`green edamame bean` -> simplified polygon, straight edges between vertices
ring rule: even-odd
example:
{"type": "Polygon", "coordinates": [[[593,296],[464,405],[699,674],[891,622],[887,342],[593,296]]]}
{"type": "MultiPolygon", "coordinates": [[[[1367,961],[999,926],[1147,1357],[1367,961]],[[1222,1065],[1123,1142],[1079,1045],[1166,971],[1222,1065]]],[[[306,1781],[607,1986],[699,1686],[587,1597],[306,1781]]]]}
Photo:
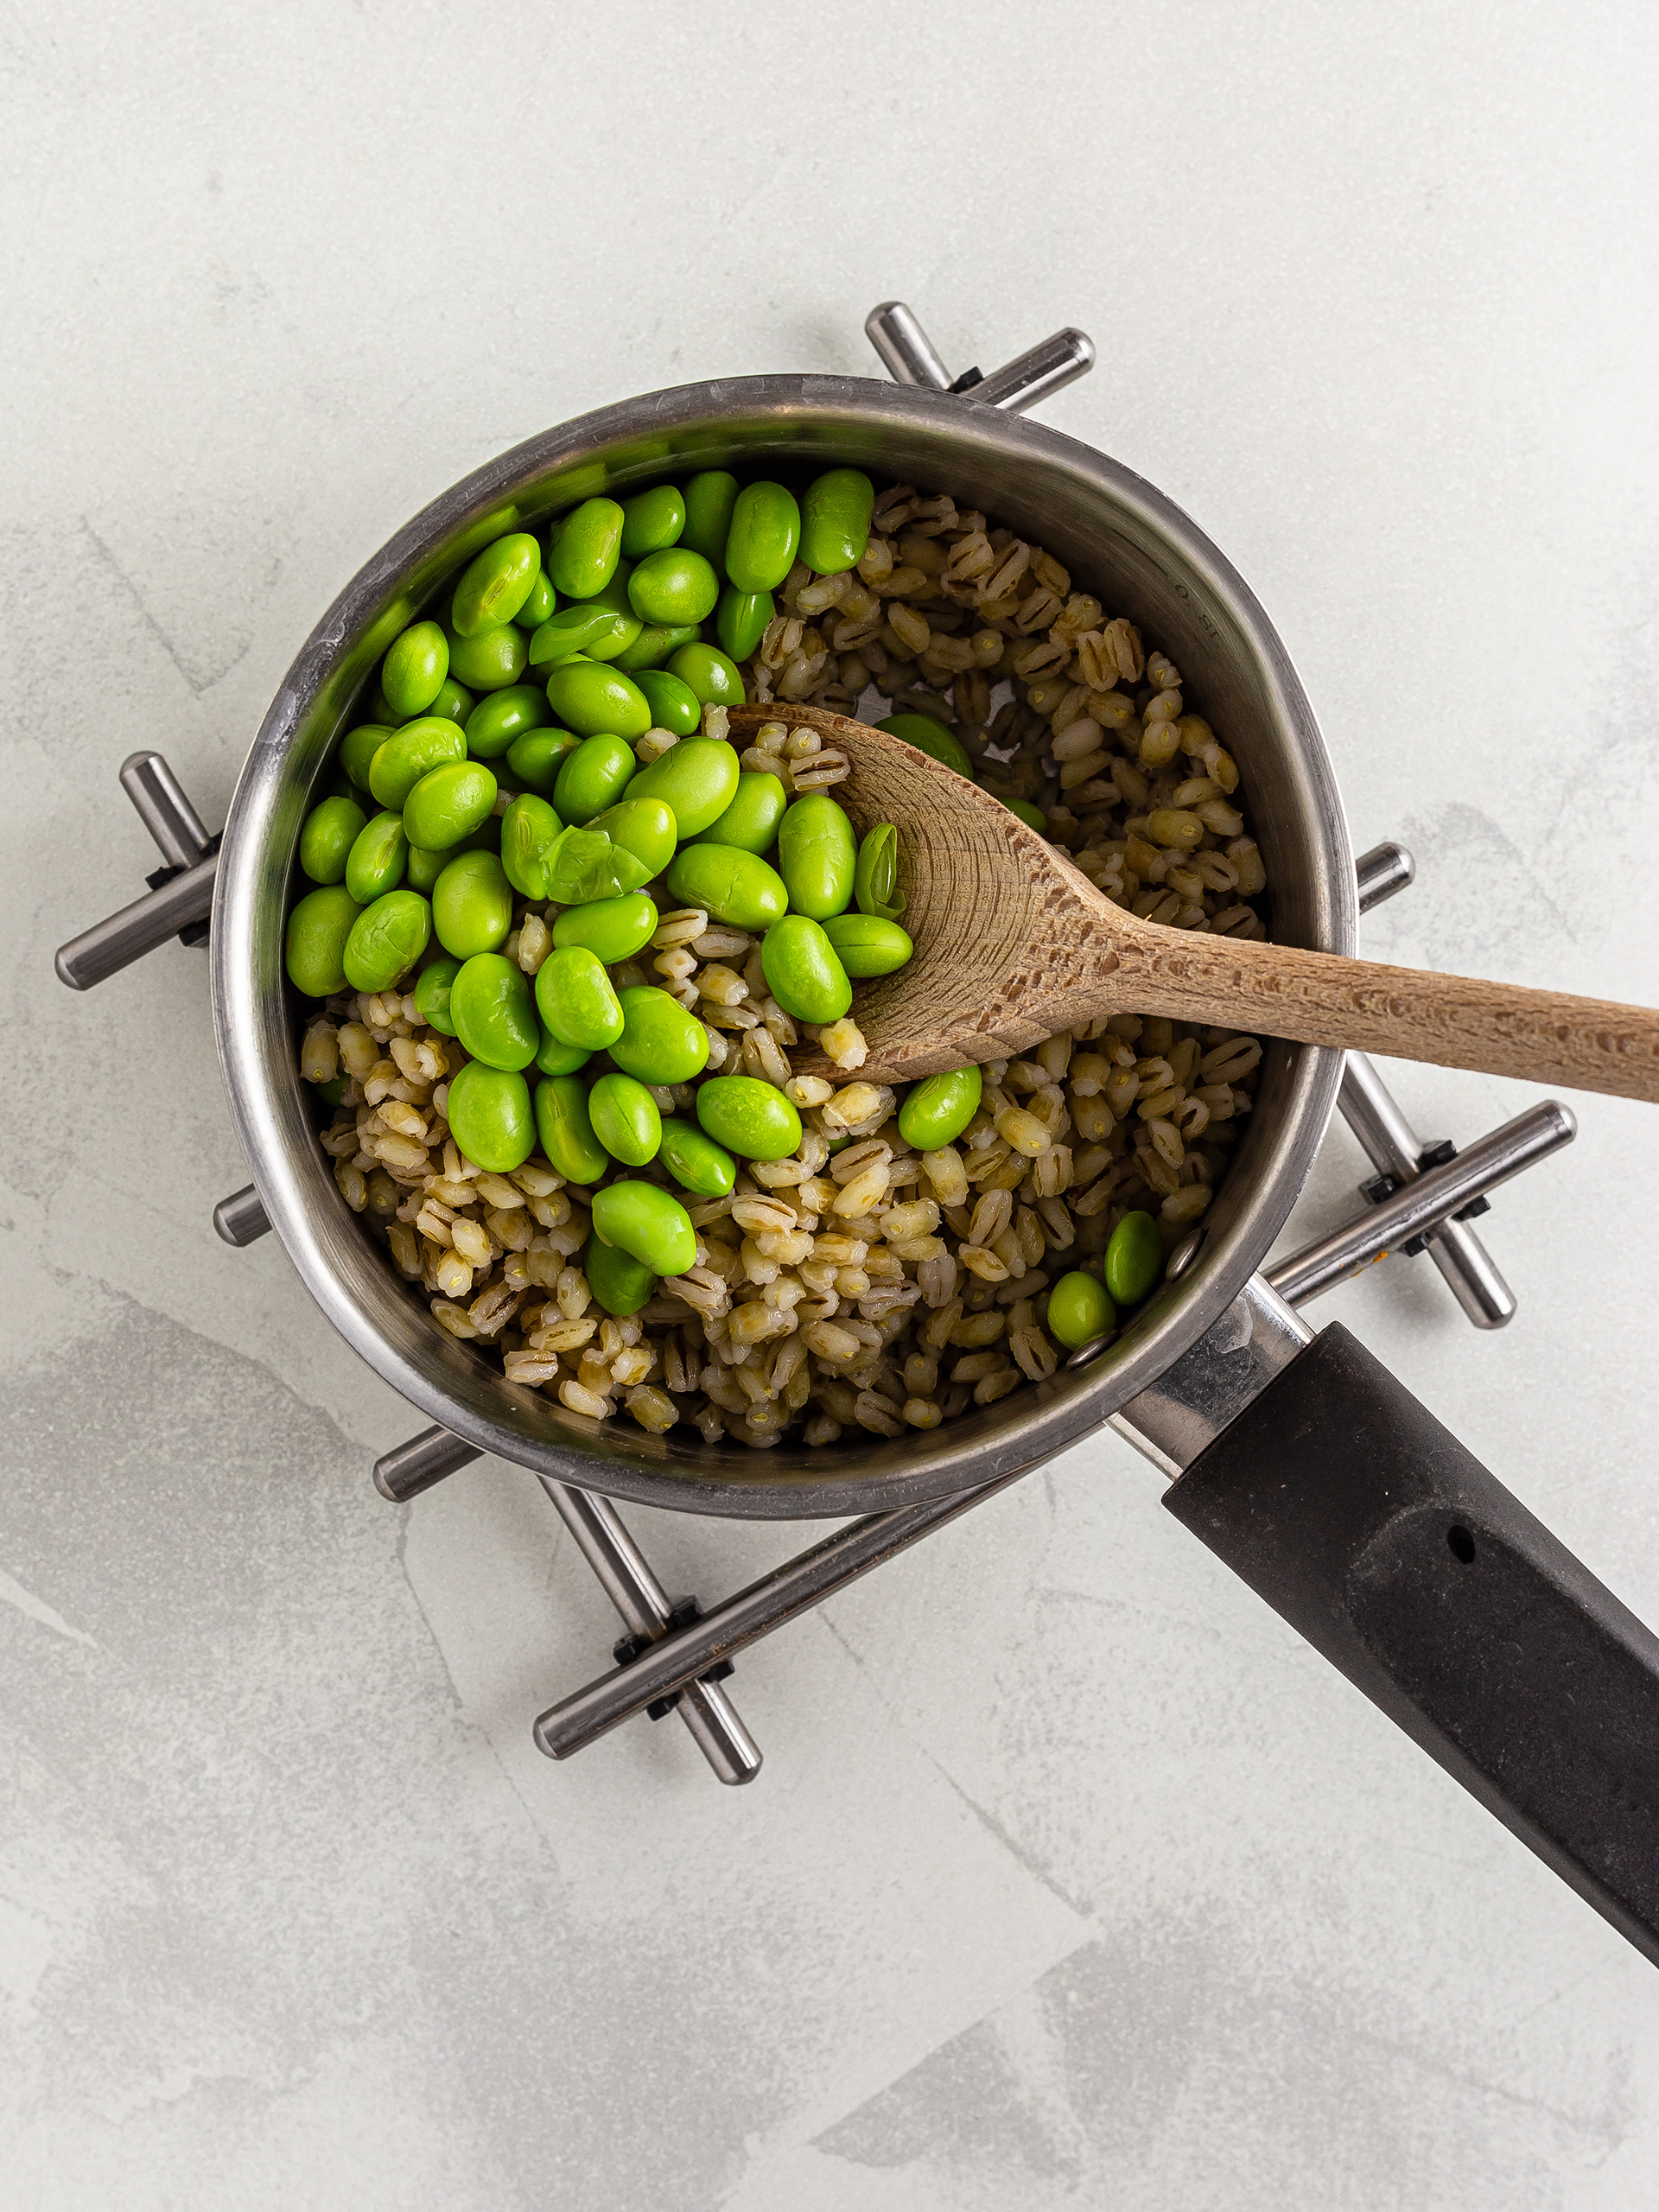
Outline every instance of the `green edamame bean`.
{"type": "Polygon", "coordinates": [[[490,692],[518,684],[524,673],[527,662],[527,640],[524,632],[512,624],[501,624],[482,629],[466,638],[453,636],[450,640],[450,671],[458,679],[476,692],[490,692]]]}
{"type": "Polygon", "coordinates": [[[741,773],[737,751],[726,741],[692,736],[677,744],[651,766],[637,772],[626,788],[631,798],[657,798],[672,809],[679,839],[693,839],[721,817],[735,794],[741,773]]]}
{"type": "Polygon", "coordinates": [[[476,760],[493,760],[505,754],[519,736],[549,724],[550,715],[543,687],[531,683],[507,687],[487,695],[471,709],[465,721],[464,728],[468,757],[476,760]]]}
{"type": "Polygon", "coordinates": [[[616,1245],[607,1245],[595,1235],[582,1247],[582,1268],[595,1302],[606,1313],[619,1319],[635,1313],[649,1300],[655,1289],[658,1278],[652,1270],[616,1245]]]}
{"type": "Polygon", "coordinates": [[[633,563],[620,559],[609,582],[594,594],[590,604],[608,610],[634,620],[628,595],[628,587],[633,563]]]}
{"type": "Polygon", "coordinates": [[[701,704],[742,705],[747,696],[741,672],[730,657],[707,644],[694,643],[683,645],[672,654],[668,664],[669,669],[689,686],[701,704]]]}
{"type": "Polygon", "coordinates": [[[569,826],[558,841],[547,865],[551,897],[564,906],[618,898],[638,890],[662,872],[674,852],[676,832],[672,810],[661,801],[624,799],[587,826],[569,826]]]}
{"type": "Polygon", "coordinates": [[[463,727],[475,703],[472,694],[452,677],[448,677],[427,712],[435,717],[453,721],[463,727]]]}
{"type": "Polygon", "coordinates": [[[366,711],[370,722],[391,729],[396,728],[410,718],[396,713],[385,698],[384,691],[377,679],[372,695],[367,704],[366,711]]]}
{"type": "Polygon", "coordinates": [[[899,924],[872,914],[845,913],[830,918],[822,926],[848,976],[858,980],[891,973],[906,965],[913,956],[913,942],[899,924]]]}
{"type": "Polygon", "coordinates": [[[836,802],[823,793],[810,793],[794,801],[786,810],[778,831],[779,868],[787,887],[792,910],[818,921],[843,912],[852,900],[857,857],[857,841],[849,818],[836,802]]]}
{"type": "Polygon", "coordinates": [[[539,902],[549,899],[548,873],[552,850],[564,826],[555,809],[535,793],[525,793],[511,801],[501,818],[501,862],[510,885],[525,897],[539,902]]]}
{"type": "Polygon", "coordinates": [[[624,892],[631,892],[664,871],[671,857],[677,832],[672,809],[661,799],[637,797],[631,793],[588,826],[588,831],[604,833],[620,852],[631,857],[635,868],[645,870],[637,881],[623,886],[624,892]]]}
{"type": "Polygon", "coordinates": [[[736,791],[726,810],[696,842],[735,847],[756,855],[764,855],[775,842],[778,828],[789,803],[781,781],[771,772],[746,771],[740,773],[736,791]]]}
{"type": "Polygon", "coordinates": [[[402,887],[385,893],[363,909],[353,924],[345,945],[342,961],[346,980],[354,990],[378,994],[389,989],[410,970],[425,950],[432,932],[432,909],[425,897],[402,887]]]}
{"type": "Polygon", "coordinates": [[[696,1101],[698,1121],[705,1134],[732,1153],[744,1159],[766,1160],[787,1157],[797,1150],[802,1139],[799,1113],[780,1089],[762,1080],[746,1077],[716,1077],[699,1086],[696,1101]]]}
{"type": "Polygon", "coordinates": [[[1043,810],[1030,802],[1017,798],[1004,801],[1009,811],[1027,826],[1041,836],[1047,836],[1046,816],[1043,810]]]}
{"type": "Polygon", "coordinates": [[[410,849],[400,813],[387,810],[369,820],[355,838],[346,864],[345,882],[353,899],[361,906],[398,887],[405,875],[410,849]]]}
{"type": "Polygon", "coordinates": [[[515,780],[543,795],[552,791],[563,761],[581,741],[573,733],[556,728],[539,728],[524,732],[514,738],[507,751],[508,771],[515,780]]]}
{"type": "Polygon", "coordinates": [[[859,470],[841,467],[821,475],[810,485],[803,499],[799,555],[810,569],[818,575],[842,574],[854,567],[868,549],[874,492],[870,478],[859,470]]]}
{"type": "Polygon", "coordinates": [[[351,931],[363,910],[344,886],[330,886],[315,889],[299,900],[289,916],[285,936],[285,964],[289,979],[303,995],[323,999],[342,989],[346,982],[342,958],[351,931]]]}
{"type": "Polygon", "coordinates": [[[483,953],[467,959],[451,985],[449,1010],[459,1040],[472,1057],[498,1069],[521,1070],[531,1065],[541,1043],[541,1033],[529,978],[516,963],[499,953],[483,953]]]}
{"type": "Polygon", "coordinates": [[[592,1205],[594,1236],[624,1251],[660,1276],[683,1275],[696,1262],[696,1236],[687,1211],[677,1198],[657,1185],[626,1179],[610,1185],[595,1194],[592,1205]]]}
{"type": "Polygon", "coordinates": [[[594,1135],[588,1113],[587,1084],[573,1073],[549,1077],[537,1084],[534,1096],[535,1122],[543,1152],[552,1167],[571,1183],[585,1185],[597,1182],[610,1168],[611,1160],[594,1135]]]}
{"type": "Polygon", "coordinates": [[[661,1116],[650,1090],[634,1077],[619,1072],[601,1076],[590,1088],[588,1101],[590,1119],[596,1136],[612,1156],[626,1166],[642,1166],[656,1156],[661,1141],[661,1116]]]}
{"type": "Polygon", "coordinates": [[[620,543],[621,555],[632,560],[677,545],[686,522],[686,503],[677,486],[663,484],[635,495],[622,503],[624,518],[620,543]]]}
{"type": "Polygon", "coordinates": [[[693,1080],[707,1065],[709,1042],[703,1026],[665,991],[653,986],[633,986],[619,994],[623,1016],[623,1032],[610,1047],[612,1060],[625,1072],[653,1087],[661,1088],[693,1080]]]}
{"type": "Polygon", "coordinates": [[[430,897],[445,868],[461,855],[476,853],[495,854],[499,849],[500,821],[492,815],[469,836],[455,845],[440,849],[409,846],[405,880],[406,887],[430,897]]]}
{"type": "Polygon", "coordinates": [[[762,969],[770,991],[779,1005],[798,1020],[823,1024],[838,1020],[850,1007],[852,993],[849,977],[822,925],[804,913],[792,913],[771,925],[761,942],[762,969]]]}
{"type": "Polygon", "coordinates": [[[701,724],[701,704],[683,680],[662,669],[643,670],[636,679],[650,706],[653,717],[653,727],[664,728],[677,738],[689,738],[696,733],[701,724]]]}
{"type": "Polygon", "coordinates": [[[302,870],[315,884],[333,885],[344,880],[352,848],[368,818],[352,798],[335,796],[325,799],[310,811],[302,826],[298,846],[298,858],[302,870]]]}
{"type": "Polygon", "coordinates": [[[640,770],[631,747],[615,734],[600,734],[589,737],[566,757],[555,785],[553,804],[565,823],[585,825],[619,800],[640,770]]]}
{"type": "Polygon", "coordinates": [[[514,620],[528,634],[555,613],[557,602],[556,594],[553,586],[544,571],[538,571],[529,592],[514,620]]]}
{"type": "Polygon", "coordinates": [[[874,825],[860,842],[854,880],[854,900],[861,913],[894,922],[907,903],[899,887],[899,838],[895,825],[885,823],[874,825]]]}
{"type": "Polygon", "coordinates": [[[530,635],[527,645],[527,668],[543,681],[552,668],[575,658],[586,658],[586,646],[590,639],[606,637],[615,617],[613,610],[594,607],[589,603],[575,603],[560,607],[530,635]]]}
{"type": "Polygon", "coordinates": [[[956,735],[931,716],[912,713],[903,713],[888,717],[874,725],[939,760],[971,781],[974,777],[974,762],[956,735]]]}
{"type": "Polygon", "coordinates": [[[680,1185],[699,1197],[714,1198],[728,1195],[735,1185],[736,1164],[730,1154],[695,1124],[671,1117],[662,1122],[659,1157],[680,1185]]]}
{"type": "Polygon", "coordinates": [[[637,615],[594,602],[578,602],[558,610],[531,635],[527,651],[529,668],[544,677],[554,668],[579,657],[603,663],[613,660],[640,636],[644,625],[637,615]]]}
{"type": "Polygon", "coordinates": [[[467,752],[465,734],[458,725],[446,720],[427,717],[410,721],[384,741],[372,757],[369,772],[369,788],[380,806],[401,811],[411,791],[424,774],[446,762],[465,760],[467,752]]]}
{"type": "Polygon", "coordinates": [[[656,670],[683,645],[699,641],[700,631],[697,626],[646,624],[632,644],[615,656],[610,665],[621,671],[637,676],[641,671],[656,670]]]}
{"type": "Polygon", "coordinates": [[[480,953],[500,950],[512,929],[512,892],[498,855],[487,850],[470,850],[446,861],[431,893],[435,931],[445,950],[463,960],[480,953]]]}
{"type": "Polygon", "coordinates": [[[692,476],[684,486],[685,522],[678,542],[699,552],[717,569],[722,569],[725,550],[739,487],[736,477],[725,471],[706,471],[692,476]]]}
{"type": "Polygon", "coordinates": [[[720,595],[716,617],[716,632],[721,649],[735,662],[746,660],[755,652],[777,610],[771,592],[745,593],[728,584],[720,595]]]}
{"type": "Polygon", "coordinates": [[[590,1052],[609,1046],[621,1035],[624,1013],[601,961],[586,946],[573,945],[554,950],[537,971],[535,986],[536,1006],[549,1033],[560,1042],[590,1052]]]}
{"type": "Polygon", "coordinates": [[[486,629],[514,621],[519,615],[542,568],[539,542],[528,532],[515,532],[499,539],[480,553],[464,571],[455,588],[451,607],[451,624],[457,635],[467,639],[486,629]]]}
{"type": "Polygon", "coordinates": [[[506,1174],[523,1164],[535,1147],[537,1130],[528,1084],[522,1072],[495,1068],[475,1059],[465,1065],[449,1083],[446,1111],[454,1143],[467,1160],[486,1172],[506,1174]]]}
{"type": "Polygon", "coordinates": [[[1101,1283],[1086,1273],[1074,1270],[1063,1274],[1050,1291],[1046,1325],[1050,1333],[1068,1350],[1074,1350],[1116,1329],[1118,1319],[1113,1300],[1101,1283]]]}
{"type": "Polygon", "coordinates": [[[332,1107],[340,1103],[346,1085],[347,1078],[342,1076],[337,1076],[324,1082],[314,1084],[312,1087],[319,1098],[332,1107]]]}
{"type": "Polygon", "coordinates": [[[713,567],[703,556],[690,548],[677,546],[645,555],[634,568],[628,584],[630,607],[642,620],[659,624],[698,625],[713,612],[721,594],[720,579],[713,567]]]}
{"type": "Polygon", "coordinates": [[[556,1076],[572,1073],[586,1065],[594,1055],[583,1048],[567,1046],[544,1033],[533,1065],[543,1075],[556,1076]]]}
{"type": "Polygon", "coordinates": [[[458,1034],[450,1007],[451,988],[462,964],[452,957],[442,956],[429,962],[421,971],[416,983],[414,995],[423,1021],[443,1034],[453,1037],[458,1034]]]}
{"type": "Polygon", "coordinates": [[[587,600],[594,598],[613,578],[620,555],[624,511],[615,500],[601,497],[584,501],[562,524],[545,566],[551,582],[561,598],[587,600]]]}
{"type": "Polygon", "coordinates": [[[632,893],[574,906],[561,913],[552,924],[552,940],[556,950],[569,945],[585,946],[607,967],[629,958],[647,943],[658,924],[658,908],[645,893],[632,893]]]}
{"type": "Polygon", "coordinates": [[[451,848],[474,834],[493,812],[498,793],[497,779],[485,764],[464,760],[448,762],[425,774],[411,790],[403,809],[404,829],[410,844],[430,849],[451,848]]]}
{"type": "Polygon", "coordinates": [[[789,895],[782,878],[761,858],[738,847],[698,843],[682,847],[667,870],[667,884],[674,897],[684,906],[704,908],[711,916],[744,931],[761,931],[781,918],[788,910],[789,895]]]}
{"type": "Polygon", "coordinates": [[[651,710],[644,694],[630,677],[599,663],[577,658],[554,668],[547,682],[547,696],[556,721],[585,737],[608,732],[632,744],[652,726],[651,710]]]}
{"type": "Polygon", "coordinates": [[[724,555],[725,573],[731,583],[745,593],[771,591],[785,580],[794,561],[800,537],[800,510],[792,494],[782,485],[762,480],[740,491],[734,506],[724,555]]]}
{"type": "Polygon", "coordinates": [[[429,620],[416,622],[402,632],[388,650],[382,663],[380,680],[382,693],[395,713],[404,719],[425,714],[436,696],[450,670],[449,644],[440,624],[429,620]]]}
{"type": "Polygon", "coordinates": [[[913,1086],[904,1101],[899,1116],[900,1135],[917,1151],[936,1151],[951,1144],[967,1129],[978,1111],[982,1094],[982,1073],[978,1065],[972,1065],[931,1076],[913,1086]]]}
{"type": "Polygon", "coordinates": [[[1114,1230],[1107,1248],[1104,1263],[1105,1287],[1118,1306],[1139,1306],[1162,1279],[1165,1263],[1163,1242],[1157,1222],[1149,1213],[1136,1211],[1127,1214],[1114,1230]]]}
{"type": "Polygon", "coordinates": [[[339,764],[357,788],[365,791],[369,789],[370,766],[379,746],[395,734],[392,727],[385,723],[364,722],[345,734],[340,742],[338,757],[339,764]]]}

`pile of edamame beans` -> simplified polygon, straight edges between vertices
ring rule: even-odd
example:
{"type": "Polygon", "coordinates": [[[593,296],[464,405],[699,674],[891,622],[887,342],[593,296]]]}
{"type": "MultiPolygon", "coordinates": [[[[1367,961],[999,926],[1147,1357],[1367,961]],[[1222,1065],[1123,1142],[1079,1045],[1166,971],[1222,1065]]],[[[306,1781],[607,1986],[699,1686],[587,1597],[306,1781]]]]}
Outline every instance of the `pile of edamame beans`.
{"type": "MultiPolygon", "coordinates": [[[[537,1147],[566,1181],[591,1186],[613,1169],[662,1160],[677,1185],[703,1198],[731,1191],[740,1160],[777,1160],[800,1144],[800,1115],[779,1086],[750,1076],[714,1077],[697,1090],[695,1123],[664,1122],[652,1092],[695,1081],[708,1066],[709,1033],[668,990],[646,984],[616,989],[608,971],[641,951],[658,928],[660,899],[760,938],[770,998],[791,1018],[823,1029],[849,1014],[854,979],[892,973],[913,950],[898,920],[896,832],[883,823],[860,844],[846,812],[824,792],[789,797],[778,774],[742,769],[734,747],[713,731],[745,691],[734,658],[700,637],[710,617],[734,654],[753,652],[803,541],[820,569],[850,568],[865,550],[874,490],[861,473],[841,469],[814,480],[800,504],[784,486],[708,473],[626,501],[590,498],[554,529],[547,552],[530,532],[505,534],[479,553],[454,585],[445,619],[414,622],[385,651],[373,719],[348,733],[339,755],[346,784],[311,810],[300,834],[299,867],[316,886],[291,911],[285,939],[289,978],[308,997],[398,992],[410,982],[420,1015],[469,1056],[449,1084],[443,1111],[463,1158],[496,1175],[519,1169],[537,1147]],[[513,926],[515,895],[556,908],[550,954],[531,976],[502,951],[513,926]]],[[[601,1192],[594,1208],[595,1244],[632,1260],[601,1262],[607,1310],[628,1313],[694,1262],[696,1238],[683,1203],[657,1184],[626,1179],[601,1192]]]]}
{"type": "MultiPolygon", "coordinates": [[[[430,613],[390,640],[363,721],[340,742],[336,779],[304,821],[285,956],[295,988],[323,1006],[308,1027],[302,1069],[336,1112],[324,1139],[346,1200],[374,1222],[447,1329],[504,1350],[508,1378],[553,1389],[570,1410],[605,1417],[620,1391],[641,1426],[660,1431],[681,1419],[765,1445],[804,1414],[808,1443],[830,1442],[847,1420],[891,1435],[1054,1370],[1056,1353],[1107,1338],[1161,1281],[1169,1232],[1146,1210],[1114,1208],[1107,1240],[1053,1281],[1037,1262],[1070,1241],[1071,1128],[1110,1133],[1111,1067],[1141,1066],[1170,1027],[1134,1020],[1078,1054],[1069,1098],[1060,1093],[1076,1039],[1049,1039],[1035,1060],[953,1071],[909,1089],[795,1078],[785,1055],[804,1027],[850,1074],[861,1057],[853,987],[908,960],[898,832],[883,823],[858,839],[810,734],[766,724],[741,758],[726,737],[724,709],[770,685],[760,650],[787,627],[773,594],[828,588],[865,559],[876,493],[861,472],[836,468],[796,492],[710,471],[620,500],[589,498],[539,537],[512,530],[481,548],[430,613]],[[766,1354],[766,1389],[729,1400],[698,1348],[739,1372],[766,1354]],[[898,1380],[896,1344],[912,1305],[925,1319],[898,1380]],[[939,1353],[964,1346],[950,1390],[939,1388],[939,1353]],[[747,1232],[736,1260],[721,1240],[734,1222],[747,1232]]],[[[883,725],[969,775],[977,764],[942,721],[912,710],[883,725]]],[[[1006,789],[1000,795],[1035,828],[1045,813],[1006,789]]]]}

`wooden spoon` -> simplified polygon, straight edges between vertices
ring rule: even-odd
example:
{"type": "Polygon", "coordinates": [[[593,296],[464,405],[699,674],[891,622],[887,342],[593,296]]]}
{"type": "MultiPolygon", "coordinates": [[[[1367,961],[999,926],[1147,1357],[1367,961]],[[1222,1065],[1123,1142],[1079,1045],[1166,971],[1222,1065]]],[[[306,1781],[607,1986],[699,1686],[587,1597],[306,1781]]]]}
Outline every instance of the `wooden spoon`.
{"type": "MultiPolygon", "coordinates": [[[[896,737],[822,709],[775,703],[731,709],[731,732],[741,750],[764,721],[812,728],[852,762],[852,779],[832,788],[861,833],[876,822],[893,822],[902,834],[903,925],[916,944],[912,962],[893,976],[860,984],[853,1014],[870,1048],[859,1076],[893,1082],[1026,1052],[1046,1036],[1112,1013],[1130,1012],[1659,1102],[1659,1014],[1645,1008],[1177,929],[1139,918],[1108,899],[1059,852],[976,785],[896,737]]],[[[836,1075],[825,1061],[797,1064],[800,1071],[836,1075]]]]}

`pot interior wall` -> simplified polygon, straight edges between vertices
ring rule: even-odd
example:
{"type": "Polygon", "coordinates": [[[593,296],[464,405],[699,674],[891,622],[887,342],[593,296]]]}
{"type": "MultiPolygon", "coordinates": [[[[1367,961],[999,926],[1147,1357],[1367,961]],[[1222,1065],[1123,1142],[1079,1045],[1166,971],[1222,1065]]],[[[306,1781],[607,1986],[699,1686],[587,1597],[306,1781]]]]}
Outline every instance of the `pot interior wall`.
{"type": "Polygon", "coordinates": [[[1274,1043],[1265,1056],[1256,1109],[1210,1213],[1200,1263],[1089,1373],[1066,1374],[926,1433],[760,1452],[585,1421],[540,1394],[505,1385],[497,1370],[440,1330],[339,1198],[295,1064],[299,1009],[282,974],[282,934],[295,844],[312,787],[385,645],[478,546],[513,526],[535,527],[582,499],[709,467],[804,474],[840,463],[953,495],[1048,546],[1112,613],[1124,613],[1181,668],[1188,704],[1206,715],[1238,760],[1249,819],[1268,868],[1272,933],[1301,945],[1351,950],[1355,916],[1351,863],[1329,766],[1295,673],[1254,599],[1207,540],[1154,489],[1073,440],[953,400],[839,378],[775,378],[658,395],[566,427],[502,457],[414,518],[343,594],[301,654],[255,745],[233,810],[216,922],[216,979],[226,1077],[261,1197],[308,1285],[354,1346],[416,1405],[472,1441],[586,1486],[695,1510],[766,1517],[845,1514],[945,1493],[1045,1459],[1095,1426],[1185,1349],[1262,1258],[1298,1190],[1334,1098],[1340,1056],[1274,1043]]]}

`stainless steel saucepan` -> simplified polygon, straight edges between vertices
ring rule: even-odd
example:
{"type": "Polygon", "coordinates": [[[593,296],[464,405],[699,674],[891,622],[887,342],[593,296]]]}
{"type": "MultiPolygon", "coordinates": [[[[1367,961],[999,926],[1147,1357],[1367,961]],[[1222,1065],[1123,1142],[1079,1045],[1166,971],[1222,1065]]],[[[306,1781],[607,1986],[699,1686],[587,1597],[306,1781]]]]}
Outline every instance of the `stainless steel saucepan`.
{"type": "Polygon", "coordinates": [[[1314,1338],[1259,1273],[1313,1163],[1343,1076],[1339,1052],[1274,1042],[1265,1051],[1255,1109],[1186,1269],[1107,1351],[930,1433],[760,1452],[590,1421],[522,1389],[438,1327],[340,1198],[296,1066],[297,1008],[283,976],[283,940],[301,823],[360,688],[388,643],[477,547],[511,528],[535,528],[579,500],[700,468],[814,470],[842,464],[952,494],[1039,539],[1176,659],[1188,691],[1235,753],[1268,872],[1273,935],[1313,949],[1356,950],[1355,869],[1336,782],[1309,702],[1273,624],[1230,562],[1179,507],[1116,461],[1011,411],[1041,379],[945,391],[899,334],[894,367],[928,380],[891,385],[841,376],[770,376],[688,385],[631,400],[546,432],[475,472],[417,514],[353,580],[303,645],[256,737],[225,827],[212,914],[213,986],[220,1054],[235,1121],[264,1211],[323,1312],[385,1380],[463,1443],[522,1464],[553,1483],[700,1514],[786,1519],[876,1513],[976,1490],[1043,1462],[1112,1418],[1173,1478],[1169,1507],[1648,1955],[1659,1960],[1659,1643],[1338,1325],[1314,1338]]]}

